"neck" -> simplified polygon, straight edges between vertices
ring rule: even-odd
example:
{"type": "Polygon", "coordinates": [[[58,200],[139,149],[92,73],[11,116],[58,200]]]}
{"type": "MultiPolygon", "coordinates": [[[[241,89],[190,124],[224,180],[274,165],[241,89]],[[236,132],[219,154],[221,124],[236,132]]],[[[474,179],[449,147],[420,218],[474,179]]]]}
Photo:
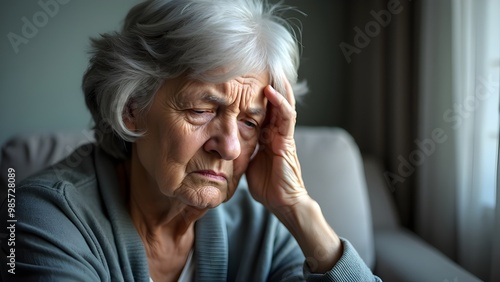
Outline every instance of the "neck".
{"type": "Polygon", "coordinates": [[[140,235],[144,237],[164,237],[167,235],[175,241],[180,239],[194,230],[194,223],[206,213],[206,210],[198,210],[164,197],[161,202],[165,206],[159,207],[158,200],[152,199],[148,200],[141,194],[135,194],[131,188],[129,211],[133,221],[140,235]]]}

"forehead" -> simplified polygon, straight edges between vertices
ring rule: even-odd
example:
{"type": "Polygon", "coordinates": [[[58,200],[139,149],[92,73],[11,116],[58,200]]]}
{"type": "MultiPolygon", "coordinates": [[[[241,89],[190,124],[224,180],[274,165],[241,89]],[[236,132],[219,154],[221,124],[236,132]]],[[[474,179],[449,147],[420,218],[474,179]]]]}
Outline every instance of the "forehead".
{"type": "Polygon", "coordinates": [[[251,94],[255,95],[261,93],[265,87],[269,84],[267,77],[261,76],[240,76],[242,77],[237,77],[224,83],[217,85],[218,90],[226,94],[233,95],[244,94],[248,96],[253,96],[247,94],[251,94]]]}
{"type": "Polygon", "coordinates": [[[203,81],[184,77],[180,79],[176,79],[176,82],[172,81],[177,87],[173,92],[177,94],[176,96],[181,99],[198,98],[202,95],[218,96],[221,98],[237,98],[241,96],[246,99],[251,98],[257,98],[262,93],[264,88],[269,84],[269,80],[267,72],[260,74],[254,74],[236,77],[224,82],[218,83],[203,81]]]}

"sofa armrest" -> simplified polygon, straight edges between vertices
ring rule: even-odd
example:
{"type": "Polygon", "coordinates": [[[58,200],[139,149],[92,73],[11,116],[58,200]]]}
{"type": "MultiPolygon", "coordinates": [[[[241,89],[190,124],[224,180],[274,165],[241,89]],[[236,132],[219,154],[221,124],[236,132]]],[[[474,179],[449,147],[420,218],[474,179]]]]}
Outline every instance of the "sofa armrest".
{"type": "Polygon", "coordinates": [[[403,228],[395,229],[375,230],[375,248],[376,260],[375,273],[381,277],[385,282],[398,281],[427,281],[450,282],[464,281],[473,282],[481,280],[465,270],[414,234],[403,228]]]}
{"type": "Polygon", "coordinates": [[[367,155],[363,155],[363,163],[367,186],[370,203],[372,218],[374,229],[385,228],[398,228],[400,224],[395,205],[389,189],[383,177],[383,167],[381,163],[377,158],[367,155]]]}
{"type": "Polygon", "coordinates": [[[400,225],[395,206],[388,187],[383,178],[383,166],[376,157],[363,155],[364,167],[373,219],[374,231],[375,259],[376,263],[374,273],[380,277],[386,282],[397,281],[435,281],[439,282],[480,281],[480,280],[447,257],[415,234],[400,225]]]}

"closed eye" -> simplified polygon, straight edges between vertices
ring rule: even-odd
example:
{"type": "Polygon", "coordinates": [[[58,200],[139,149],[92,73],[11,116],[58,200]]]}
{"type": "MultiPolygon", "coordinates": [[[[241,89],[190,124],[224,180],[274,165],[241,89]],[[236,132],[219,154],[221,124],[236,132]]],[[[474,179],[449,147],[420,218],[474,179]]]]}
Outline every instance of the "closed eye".
{"type": "Polygon", "coordinates": [[[257,126],[258,125],[254,122],[249,120],[244,120],[243,123],[247,126],[252,128],[256,128],[257,126]]]}
{"type": "Polygon", "coordinates": [[[195,114],[202,114],[211,112],[212,111],[204,110],[198,110],[194,109],[191,111],[195,114]]]}
{"type": "Polygon", "coordinates": [[[186,116],[191,123],[196,125],[200,125],[205,124],[214,118],[215,114],[214,110],[210,109],[188,109],[190,110],[186,111],[187,115],[186,116]]]}

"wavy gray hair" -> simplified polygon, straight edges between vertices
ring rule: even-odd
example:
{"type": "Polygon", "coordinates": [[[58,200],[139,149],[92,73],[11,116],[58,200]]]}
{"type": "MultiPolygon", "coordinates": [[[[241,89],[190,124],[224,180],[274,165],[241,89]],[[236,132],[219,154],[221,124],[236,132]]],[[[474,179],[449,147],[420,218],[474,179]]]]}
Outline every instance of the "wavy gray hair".
{"type": "Polygon", "coordinates": [[[190,78],[211,82],[222,82],[234,77],[254,72],[267,72],[272,85],[281,93],[285,93],[284,78],[288,79],[297,95],[306,93],[305,83],[297,83],[297,72],[299,65],[299,41],[292,25],[282,17],[282,12],[291,8],[276,4],[272,5],[262,0],[149,0],[138,4],[129,11],[122,30],[93,39],[90,64],[84,76],[82,85],[86,102],[94,120],[95,137],[101,148],[114,157],[120,159],[127,159],[130,155],[130,142],[134,142],[142,134],[128,130],[122,119],[129,114],[131,103],[142,112],[147,110],[155,94],[164,81],[187,73],[190,78]],[[213,72],[218,69],[224,69],[224,72],[213,72]]]}

